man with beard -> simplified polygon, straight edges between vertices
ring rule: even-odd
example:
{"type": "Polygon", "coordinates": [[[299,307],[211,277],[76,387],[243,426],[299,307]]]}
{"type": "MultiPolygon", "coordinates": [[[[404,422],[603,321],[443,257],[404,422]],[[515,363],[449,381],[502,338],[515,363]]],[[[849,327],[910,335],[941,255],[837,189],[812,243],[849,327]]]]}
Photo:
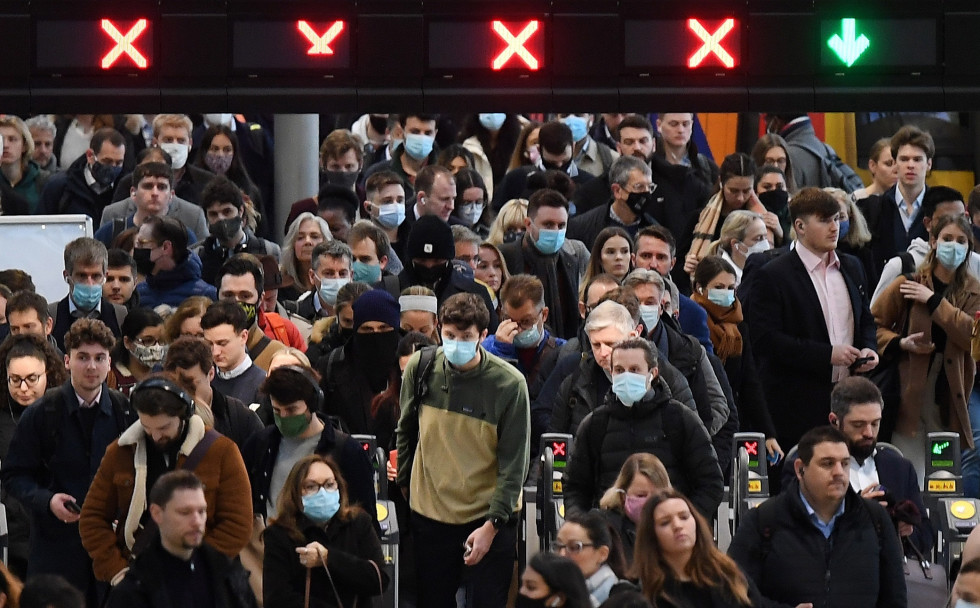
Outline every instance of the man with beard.
{"type": "Polygon", "coordinates": [[[117,585],[129,569],[130,558],[153,544],[155,519],[150,517],[147,492],[165,473],[179,469],[193,471],[204,484],[207,503],[207,525],[203,539],[229,558],[234,558],[244,547],[250,535],[252,515],[249,480],[238,448],[232,440],[206,427],[201,417],[196,414],[193,398],[178,385],[173,375],[164,373],[152,376],[135,387],[130,397],[139,419],[108,447],[83,505],[79,526],[82,543],[93,560],[93,568],[97,579],[117,585]]]}
{"type": "MultiPolygon", "coordinates": [[[[908,537],[924,555],[931,551],[934,537],[932,524],[926,513],[921,497],[917,475],[911,462],[894,449],[880,448],[876,446],[882,415],[883,400],[878,387],[865,377],[855,376],[839,381],[831,393],[831,412],[828,420],[846,436],[850,455],[850,485],[855,492],[866,498],[877,499],[889,508],[907,501],[911,502],[922,516],[921,523],[915,525],[902,521],[898,521],[898,531],[901,538],[908,537]]],[[[783,469],[783,486],[787,485],[793,474],[787,466],[783,469]]]]}
{"type": "Polygon", "coordinates": [[[135,560],[124,581],[111,594],[108,606],[129,608],[149,606],[188,607],[252,608],[256,606],[255,599],[248,585],[248,574],[239,563],[231,561],[205,541],[208,505],[203,482],[190,471],[174,471],[161,477],[150,492],[150,515],[160,531],[159,537],[135,560]],[[161,597],[167,598],[170,602],[158,603],[161,597]]]}
{"type": "Polygon", "coordinates": [[[400,291],[414,285],[422,285],[433,290],[440,305],[451,296],[458,293],[473,293],[483,300],[490,314],[489,330],[496,333],[498,318],[488,289],[465,275],[450,263],[455,256],[455,247],[451,227],[436,215],[424,215],[416,221],[409,236],[406,251],[406,267],[399,275],[400,291]]]}
{"type": "Polygon", "coordinates": [[[336,349],[320,360],[319,366],[325,398],[325,413],[340,418],[349,432],[357,434],[369,434],[377,436],[379,446],[386,449],[390,446],[399,413],[393,399],[385,401],[378,397],[395,379],[395,375],[400,373],[396,351],[399,340],[400,308],[398,302],[384,290],[374,289],[358,297],[352,305],[354,324],[354,335],[344,346],[336,349]]]}

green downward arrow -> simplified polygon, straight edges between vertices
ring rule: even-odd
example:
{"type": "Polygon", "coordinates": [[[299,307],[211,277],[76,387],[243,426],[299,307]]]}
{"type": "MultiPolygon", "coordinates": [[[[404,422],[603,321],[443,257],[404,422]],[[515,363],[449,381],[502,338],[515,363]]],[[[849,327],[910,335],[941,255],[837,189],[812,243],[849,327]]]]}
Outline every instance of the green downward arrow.
{"type": "Polygon", "coordinates": [[[856,20],[852,18],[841,19],[843,39],[840,35],[836,34],[829,38],[827,42],[829,47],[846,66],[850,67],[870,45],[869,39],[864,35],[856,36],[856,20]]]}

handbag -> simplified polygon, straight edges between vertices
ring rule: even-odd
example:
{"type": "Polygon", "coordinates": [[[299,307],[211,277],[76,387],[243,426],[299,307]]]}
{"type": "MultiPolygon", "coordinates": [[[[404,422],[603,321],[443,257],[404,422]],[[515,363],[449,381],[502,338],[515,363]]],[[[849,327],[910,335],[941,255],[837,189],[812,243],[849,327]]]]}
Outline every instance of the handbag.
{"type": "Polygon", "coordinates": [[[946,605],[948,594],[946,572],[941,565],[932,563],[925,559],[917,547],[906,537],[903,541],[904,546],[914,554],[914,564],[910,564],[908,557],[903,556],[903,562],[908,599],[907,604],[908,608],[934,608],[946,605]]]}
{"type": "MultiPolygon", "coordinates": [[[[335,598],[338,608],[344,608],[331,575],[324,561],[321,559],[321,563],[323,566],[335,598]]],[[[312,573],[312,568],[307,570],[305,587],[304,604],[304,608],[309,608],[310,600],[310,593],[312,573]]],[[[383,593],[383,582],[378,565],[372,560],[368,560],[375,569],[379,584],[379,594],[383,593]]],[[[352,608],[357,608],[358,603],[356,596],[352,608]]]]}

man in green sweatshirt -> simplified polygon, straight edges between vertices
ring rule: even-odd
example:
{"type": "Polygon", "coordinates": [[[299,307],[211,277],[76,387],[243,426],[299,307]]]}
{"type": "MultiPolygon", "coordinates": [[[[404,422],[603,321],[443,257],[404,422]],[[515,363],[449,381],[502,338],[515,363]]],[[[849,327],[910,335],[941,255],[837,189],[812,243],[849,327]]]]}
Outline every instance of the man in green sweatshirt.
{"type": "Polygon", "coordinates": [[[528,469],[530,424],[528,391],[525,379],[514,367],[479,346],[488,333],[489,313],[481,298],[470,293],[459,293],[447,299],[439,313],[443,346],[434,353],[415,353],[406,368],[400,397],[402,414],[397,430],[398,484],[409,499],[412,529],[415,535],[418,605],[430,608],[455,608],[455,595],[466,572],[468,606],[476,608],[505,606],[513,569],[522,486],[528,469]]]}

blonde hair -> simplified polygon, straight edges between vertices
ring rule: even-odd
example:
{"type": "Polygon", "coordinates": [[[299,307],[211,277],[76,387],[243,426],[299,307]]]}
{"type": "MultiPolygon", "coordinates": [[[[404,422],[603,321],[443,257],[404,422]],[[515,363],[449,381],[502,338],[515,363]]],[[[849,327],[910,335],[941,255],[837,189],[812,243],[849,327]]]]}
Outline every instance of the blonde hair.
{"type": "Polygon", "coordinates": [[[746,231],[751,223],[757,219],[762,221],[762,216],[755,212],[744,210],[735,210],[730,213],[723,223],[718,240],[712,242],[709,246],[706,255],[719,255],[719,249],[732,254],[730,241],[733,239],[740,241],[744,239],[746,231]]]}
{"type": "Polygon", "coordinates": [[[307,355],[295,347],[288,346],[276,352],[270,359],[270,363],[278,358],[286,357],[287,356],[292,357],[301,363],[302,366],[307,367],[312,367],[307,355]]]}
{"type": "Polygon", "coordinates": [[[9,127],[18,131],[22,138],[23,142],[23,149],[21,157],[21,171],[27,170],[28,163],[31,159],[34,151],[34,146],[33,137],[24,121],[18,117],[13,115],[0,116],[0,127],[9,127]]]}
{"type": "Polygon", "coordinates": [[[525,229],[525,220],[528,216],[527,212],[529,203],[528,199],[512,199],[503,206],[492,224],[486,241],[491,244],[498,246],[504,242],[504,235],[508,227],[519,225],[521,230],[525,229]]]}
{"type": "MultiPolygon", "coordinates": [[[[159,137],[160,132],[163,127],[181,128],[185,129],[189,140],[192,138],[193,128],[192,120],[185,114],[158,114],[154,119],[152,123],[152,131],[154,139],[159,137]]],[[[189,144],[193,142],[189,141],[189,144]]]]}
{"type": "Polygon", "coordinates": [[[833,187],[827,187],[822,190],[832,195],[840,204],[846,206],[848,214],[850,225],[849,231],[842,240],[843,243],[854,248],[858,248],[868,243],[872,240],[872,236],[868,227],[866,219],[861,211],[850,195],[845,191],[841,189],[833,187]]]}
{"type": "Polygon", "coordinates": [[[622,511],[625,507],[624,495],[626,491],[633,482],[637,475],[644,475],[658,490],[672,487],[665,467],[660,459],[654,455],[640,452],[630,455],[624,463],[614,483],[603,495],[599,503],[601,509],[622,511]]]}

